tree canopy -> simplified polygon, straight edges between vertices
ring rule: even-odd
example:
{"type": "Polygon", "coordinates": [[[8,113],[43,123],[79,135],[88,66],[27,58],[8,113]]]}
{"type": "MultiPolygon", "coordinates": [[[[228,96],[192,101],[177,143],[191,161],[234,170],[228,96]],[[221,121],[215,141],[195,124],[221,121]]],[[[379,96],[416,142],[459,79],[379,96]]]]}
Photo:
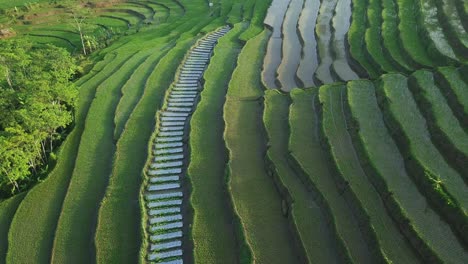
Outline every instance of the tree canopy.
{"type": "Polygon", "coordinates": [[[38,48],[25,41],[18,40],[0,41],[0,191],[20,191],[18,181],[25,180],[34,175],[38,166],[47,163],[47,154],[52,151],[54,146],[53,142],[60,138],[60,131],[73,121],[73,109],[77,95],[77,89],[70,80],[76,72],[77,68],[74,58],[64,49],[50,45],[38,48]]]}

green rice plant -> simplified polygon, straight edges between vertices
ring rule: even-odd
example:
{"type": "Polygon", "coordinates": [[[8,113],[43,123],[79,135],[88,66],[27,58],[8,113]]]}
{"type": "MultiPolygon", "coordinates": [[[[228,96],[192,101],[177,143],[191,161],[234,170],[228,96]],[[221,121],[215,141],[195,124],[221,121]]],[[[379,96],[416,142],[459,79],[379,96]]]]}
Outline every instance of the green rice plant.
{"type": "Polygon", "coordinates": [[[419,24],[420,15],[419,6],[415,3],[419,0],[396,0],[397,5],[398,15],[400,22],[398,26],[400,33],[401,40],[403,47],[414,61],[423,66],[430,67],[438,63],[433,62],[427,51],[426,47],[423,43],[424,38],[422,38],[423,33],[421,28],[419,24]]]}
{"type": "Polygon", "coordinates": [[[115,127],[114,134],[114,138],[118,139],[124,129],[125,124],[133,110],[135,106],[138,102],[145,88],[148,84],[147,82],[149,77],[154,70],[161,57],[165,55],[166,50],[165,47],[159,47],[146,51],[148,54],[143,63],[139,66],[121,89],[122,97],[117,106],[114,118],[115,127]]]}
{"type": "Polygon", "coordinates": [[[353,5],[352,22],[348,32],[348,42],[350,46],[350,53],[355,60],[359,62],[359,63],[367,72],[371,78],[375,78],[381,74],[382,70],[380,66],[376,63],[368,53],[365,40],[365,32],[367,28],[368,22],[366,17],[367,1],[365,0],[353,0],[353,5]]]}
{"type": "Polygon", "coordinates": [[[435,78],[438,85],[450,106],[453,112],[458,119],[464,129],[468,132],[468,86],[466,82],[468,79],[466,76],[468,73],[468,68],[463,67],[458,70],[452,67],[439,67],[435,73],[435,78]]]}
{"type": "Polygon", "coordinates": [[[280,92],[276,90],[267,90],[265,96],[265,106],[263,118],[267,134],[269,147],[267,151],[267,161],[269,164],[269,171],[283,196],[283,211],[287,210],[292,231],[296,239],[295,247],[298,249],[298,254],[303,262],[332,263],[340,263],[342,255],[338,251],[338,243],[333,231],[329,226],[329,220],[325,211],[315,193],[308,190],[306,185],[302,183],[301,176],[295,172],[289,164],[288,159],[289,123],[288,123],[289,108],[291,101],[289,95],[280,92]]]}
{"type": "Polygon", "coordinates": [[[347,130],[349,127],[345,119],[346,113],[344,109],[343,102],[345,95],[345,85],[326,85],[320,87],[319,98],[323,108],[322,128],[330,153],[339,175],[347,185],[346,190],[351,192],[351,196],[356,204],[362,209],[362,214],[365,215],[369,222],[371,235],[375,240],[378,245],[383,257],[390,262],[399,263],[413,263],[418,262],[418,257],[406,240],[400,233],[396,225],[386,211],[383,203],[378,193],[369,181],[368,176],[363,170],[353,146],[351,138],[347,130]]]}
{"type": "Polygon", "coordinates": [[[99,263],[113,263],[121,261],[129,262],[136,262],[139,257],[139,252],[142,241],[142,236],[140,230],[141,216],[138,201],[139,191],[142,180],[141,174],[147,157],[147,145],[155,124],[155,117],[157,109],[161,106],[165,91],[172,81],[174,74],[188,47],[194,42],[189,38],[181,41],[166,54],[167,48],[161,48],[168,44],[162,41],[158,43],[159,49],[158,63],[148,78],[142,95],[129,117],[116,146],[116,152],[113,158],[111,175],[105,196],[100,205],[95,241],[96,245],[96,258],[99,263]]]}
{"type": "Polygon", "coordinates": [[[439,20],[441,26],[443,30],[447,37],[447,40],[452,47],[454,52],[459,59],[466,62],[468,59],[468,34],[466,30],[463,26],[460,14],[457,9],[456,4],[456,0],[444,0],[440,1],[436,1],[432,2],[437,6],[437,16],[439,20]]]}
{"type": "MultiPolygon", "coordinates": [[[[90,106],[79,145],[73,172],[63,204],[55,235],[51,261],[62,263],[73,261],[86,262],[92,261],[95,256],[93,244],[94,228],[90,228],[96,224],[96,216],[99,206],[99,201],[101,200],[108,182],[111,171],[110,166],[115,149],[114,136],[114,113],[120,98],[120,89],[125,82],[145,57],[145,52],[138,52],[133,56],[115,72],[111,78],[97,87],[95,98],[90,106]],[[87,248],[87,255],[82,251],[87,248]]],[[[128,51],[117,56],[123,56],[133,51],[128,51]]]]}
{"type": "Polygon", "coordinates": [[[466,192],[466,186],[461,176],[452,168],[448,165],[443,157],[433,144],[428,130],[426,121],[419,111],[410,91],[405,77],[399,74],[390,74],[383,76],[376,90],[379,100],[379,104],[384,111],[386,120],[386,124],[392,132],[392,135],[405,159],[405,165],[408,171],[413,177],[420,189],[443,218],[450,223],[451,227],[460,234],[460,237],[467,237],[466,229],[467,221],[467,214],[468,192],[466,192]]]}
{"type": "Polygon", "coordinates": [[[383,22],[381,27],[383,43],[392,57],[397,61],[399,65],[401,65],[403,71],[413,71],[415,68],[420,67],[409,55],[408,53],[403,47],[399,28],[398,27],[400,20],[397,13],[397,3],[393,0],[382,0],[382,16],[383,22]]]}
{"type": "Polygon", "coordinates": [[[8,247],[8,233],[11,222],[18,207],[24,197],[26,193],[20,193],[6,200],[0,201],[0,260],[0,264],[6,264],[6,258],[8,247]]]}
{"type": "Polygon", "coordinates": [[[236,67],[232,77],[227,95],[231,98],[246,99],[251,99],[253,100],[258,99],[263,96],[263,87],[257,83],[261,83],[260,75],[257,75],[262,66],[262,60],[266,51],[266,46],[269,33],[266,30],[250,40],[244,47],[240,53],[237,61],[237,65],[242,65],[242,67],[236,67]],[[250,85],[246,85],[247,79],[250,85]]]}
{"type": "Polygon", "coordinates": [[[385,206],[400,226],[400,229],[423,258],[426,263],[440,262],[449,263],[463,263],[467,261],[468,255],[453,233],[450,227],[431,207],[424,196],[419,192],[418,188],[406,171],[404,160],[385,125],[382,114],[378,106],[373,83],[369,81],[354,81],[347,84],[347,99],[351,115],[351,133],[360,158],[363,162],[365,171],[373,184],[382,196],[388,193],[393,193],[384,199],[385,206]]]}
{"type": "Polygon", "coordinates": [[[102,82],[110,77],[131,55],[124,55],[116,58],[113,64],[109,64],[100,72],[83,84],[80,88],[80,92],[75,114],[75,125],[73,131],[70,133],[59,151],[57,163],[53,170],[46,180],[29,191],[20,205],[12,221],[8,235],[9,247],[7,261],[11,263],[26,263],[30,262],[39,263],[45,263],[50,261],[55,231],[69,183],[74,167],[80,141],[84,128],[84,122],[88,113],[89,108],[94,97],[96,89],[102,82]],[[26,219],[34,219],[34,221],[23,221],[26,219]]]}
{"type": "Polygon", "coordinates": [[[430,42],[429,47],[429,51],[432,56],[440,54],[442,63],[447,63],[454,62],[458,60],[457,56],[455,54],[453,49],[449,43],[448,38],[446,34],[443,29],[443,23],[440,21],[438,16],[439,12],[436,5],[434,0],[416,0],[419,1],[419,6],[421,14],[421,25],[426,31],[430,42]]]}
{"type": "Polygon", "coordinates": [[[461,176],[468,182],[468,169],[466,165],[468,162],[468,134],[464,131],[459,122],[453,113],[439,88],[434,83],[434,78],[432,72],[425,70],[421,70],[414,73],[409,79],[409,87],[419,106],[420,111],[425,117],[432,140],[449,164],[458,170],[461,176]]]}
{"type": "Polygon", "coordinates": [[[334,230],[336,236],[343,246],[339,249],[344,258],[350,258],[349,262],[356,263],[377,263],[381,261],[380,257],[373,253],[375,246],[360,229],[369,225],[358,218],[353,208],[348,203],[343,191],[335,183],[333,173],[328,166],[329,162],[326,158],[326,154],[322,147],[319,132],[320,127],[319,123],[320,117],[315,103],[317,100],[318,89],[310,89],[306,90],[294,89],[291,93],[292,103],[290,107],[289,119],[289,123],[291,131],[289,141],[289,150],[291,154],[290,163],[298,174],[302,171],[304,184],[310,189],[315,190],[321,198],[321,204],[328,212],[328,217],[330,220],[330,229],[334,230]]]}
{"type": "Polygon", "coordinates": [[[250,21],[249,27],[240,37],[241,40],[246,41],[256,36],[262,32],[264,28],[263,22],[266,15],[267,10],[270,6],[271,0],[256,1],[252,0],[245,0],[243,8],[244,12],[243,19],[245,21],[250,21]]]}
{"type": "Polygon", "coordinates": [[[262,113],[261,97],[263,93],[260,78],[262,60],[265,50],[268,35],[265,31],[248,41],[239,56],[237,67],[232,76],[229,86],[227,99],[224,108],[224,118],[226,125],[224,137],[229,153],[229,162],[227,167],[228,175],[228,185],[229,193],[233,202],[234,210],[240,219],[240,224],[253,260],[260,263],[293,263],[297,262],[291,242],[291,235],[286,218],[281,213],[281,199],[272,180],[267,174],[265,170],[264,152],[266,148],[266,143],[262,134],[263,128],[261,119],[262,113]]]}
{"type": "MultiPolygon", "coordinates": [[[[397,62],[392,59],[388,54],[387,46],[383,45],[382,37],[381,32],[382,34],[382,0],[368,0],[367,11],[367,20],[369,25],[365,32],[365,40],[368,52],[372,57],[380,66],[385,72],[395,72],[399,70],[397,62]]],[[[356,3],[360,2],[362,1],[356,1],[356,3]]],[[[363,1],[364,4],[367,1],[363,1]]]]}
{"type": "Polygon", "coordinates": [[[220,39],[214,50],[214,54],[204,74],[205,83],[201,96],[201,100],[198,104],[190,122],[190,161],[187,172],[192,188],[190,202],[194,210],[194,216],[191,234],[194,245],[194,262],[214,263],[221,258],[226,263],[237,263],[238,258],[237,254],[238,246],[236,241],[235,228],[232,222],[233,217],[229,198],[226,192],[226,185],[224,176],[227,159],[227,151],[224,144],[223,135],[224,124],[223,119],[223,106],[230,78],[236,64],[236,60],[241,48],[238,37],[246,28],[246,23],[240,23],[235,25],[233,29],[220,39]]]}

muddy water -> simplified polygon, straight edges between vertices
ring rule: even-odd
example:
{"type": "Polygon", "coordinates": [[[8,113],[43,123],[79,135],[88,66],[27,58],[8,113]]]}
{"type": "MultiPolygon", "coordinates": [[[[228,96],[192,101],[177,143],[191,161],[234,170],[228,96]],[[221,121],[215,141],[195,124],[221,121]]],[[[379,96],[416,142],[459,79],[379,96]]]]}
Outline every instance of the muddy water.
{"type": "Polygon", "coordinates": [[[317,20],[316,31],[317,37],[318,51],[320,62],[315,75],[318,80],[323,83],[332,83],[335,81],[331,73],[331,66],[333,62],[331,51],[331,37],[332,35],[330,23],[332,19],[337,0],[326,0],[322,2],[317,20]]]}
{"type": "Polygon", "coordinates": [[[296,87],[300,87],[300,83],[296,83],[296,74],[301,58],[301,48],[302,48],[297,31],[297,25],[302,9],[304,0],[291,0],[291,1],[288,7],[282,28],[283,37],[284,37],[282,48],[282,61],[277,70],[279,82],[283,91],[289,91],[296,87]]]}
{"type": "Polygon", "coordinates": [[[334,31],[332,46],[335,55],[335,59],[333,62],[333,68],[339,79],[346,81],[358,79],[359,77],[351,68],[348,62],[348,58],[349,54],[345,44],[346,39],[345,38],[350,26],[351,17],[352,13],[351,6],[351,0],[338,0],[335,10],[335,15],[333,18],[332,23],[334,31]]]}
{"type": "Polygon", "coordinates": [[[272,28],[272,34],[269,40],[266,54],[264,60],[262,75],[262,79],[267,87],[272,89],[279,88],[275,81],[276,79],[276,71],[279,66],[281,62],[281,45],[282,47],[281,29],[283,22],[284,17],[289,4],[290,0],[273,0],[269,9],[268,10],[264,23],[272,28]]]}
{"type": "Polygon", "coordinates": [[[313,79],[313,74],[318,66],[317,49],[317,43],[315,38],[315,34],[314,30],[317,18],[320,5],[320,0],[305,0],[304,6],[301,14],[299,20],[298,26],[301,37],[303,40],[302,58],[297,72],[297,76],[301,79],[305,87],[311,87],[316,86],[313,79]]]}

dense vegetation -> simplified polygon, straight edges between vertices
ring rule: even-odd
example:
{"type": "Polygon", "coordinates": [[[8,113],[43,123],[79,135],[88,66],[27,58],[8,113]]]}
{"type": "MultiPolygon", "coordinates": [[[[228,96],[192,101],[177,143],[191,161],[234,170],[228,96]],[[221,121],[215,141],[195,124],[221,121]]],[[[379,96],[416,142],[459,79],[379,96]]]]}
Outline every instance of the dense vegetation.
{"type": "Polygon", "coordinates": [[[54,151],[55,143],[60,141],[66,133],[65,129],[73,120],[73,110],[78,91],[71,81],[77,67],[74,60],[66,50],[51,45],[41,48],[33,48],[32,44],[25,41],[14,40],[0,42],[0,70],[2,74],[0,78],[0,137],[0,196],[6,196],[10,193],[18,193],[30,182],[34,182],[38,176],[44,176],[44,169],[41,165],[49,163],[49,158],[55,159],[55,155],[49,155],[54,151]]]}
{"type": "Polygon", "coordinates": [[[467,5],[461,0],[271,0],[214,0],[12,1],[0,0],[1,17],[0,70],[0,188],[5,198],[0,203],[0,263],[433,263],[468,263],[468,77],[467,5]]]}

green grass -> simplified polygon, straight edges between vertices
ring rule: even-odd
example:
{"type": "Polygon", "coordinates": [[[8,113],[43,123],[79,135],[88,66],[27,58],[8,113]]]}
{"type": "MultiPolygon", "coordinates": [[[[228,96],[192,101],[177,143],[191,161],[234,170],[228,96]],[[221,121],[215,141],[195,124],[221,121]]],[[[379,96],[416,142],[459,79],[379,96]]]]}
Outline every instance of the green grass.
{"type": "Polygon", "coordinates": [[[422,41],[421,34],[422,36],[421,28],[419,24],[419,19],[420,14],[419,7],[415,2],[420,0],[396,0],[397,4],[398,16],[400,20],[398,27],[400,31],[400,35],[403,47],[408,53],[413,60],[422,65],[430,67],[437,64],[433,62],[427,51],[427,50],[422,41]]]}
{"type": "MultiPolygon", "coordinates": [[[[91,104],[84,124],[85,128],[81,137],[75,164],[66,196],[64,200],[55,236],[52,257],[52,261],[60,263],[67,263],[72,262],[79,263],[90,262],[95,256],[93,243],[94,227],[98,208],[108,182],[111,169],[112,158],[115,150],[114,131],[114,113],[120,98],[120,89],[136,68],[146,56],[146,52],[138,52],[129,59],[124,65],[114,72],[112,77],[97,87],[95,98],[91,104]],[[69,241],[73,241],[72,245],[69,241]]],[[[125,56],[133,51],[119,53],[119,56],[125,56]]]]}
{"type": "Polygon", "coordinates": [[[288,94],[283,94],[275,90],[267,90],[265,96],[265,107],[263,118],[267,134],[269,146],[267,153],[267,159],[271,162],[270,169],[279,185],[283,187],[287,197],[290,214],[288,217],[291,222],[299,242],[298,248],[303,248],[304,252],[302,258],[308,262],[327,263],[340,263],[340,254],[337,250],[337,242],[333,232],[329,227],[328,219],[316,199],[316,194],[308,190],[306,186],[302,183],[299,175],[295,173],[288,163],[288,152],[289,130],[288,117],[291,100],[288,94]]]}
{"type": "Polygon", "coordinates": [[[232,72],[235,68],[237,57],[241,48],[238,37],[245,29],[246,24],[236,24],[232,30],[220,39],[214,50],[214,54],[204,75],[205,82],[200,101],[191,119],[190,144],[190,162],[187,172],[192,188],[190,202],[195,211],[191,233],[194,245],[194,260],[198,263],[214,263],[221,259],[226,263],[236,263],[238,258],[235,231],[232,220],[224,176],[227,159],[227,152],[223,138],[224,123],[222,115],[224,99],[232,72]]]}
{"type": "Polygon", "coordinates": [[[13,0],[15,1],[9,0],[0,0],[0,9],[3,9],[14,8],[15,6],[19,8],[24,6],[25,4],[32,3],[41,3],[50,1],[48,0],[13,0]]]}
{"type": "Polygon", "coordinates": [[[243,8],[244,12],[243,19],[245,21],[250,21],[250,26],[240,37],[241,40],[246,41],[256,36],[262,32],[264,28],[263,22],[266,15],[266,12],[270,5],[271,0],[254,1],[255,0],[244,0],[244,4],[243,8]]]}
{"type": "Polygon", "coordinates": [[[348,184],[349,189],[357,199],[364,212],[369,218],[370,225],[383,256],[389,261],[395,263],[416,263],[418,258],[415,253],[405,239],[400,233],[397,227],[385,210],[385,207],[379,195],[368,179],[360,164],[352,143],[351,138],[347,131],[347,126],[345,118],[345,112],[343,108],[343,103],[345,92],[343,85],[329,85],[320,87],[319,97],[320,101],[323,106],[323,111],[322,128],[337,170],[340,175],[348,184]]]}
{"type": "Polygon", "coordinates": [[[376,78],[381,72],[380,66],[373,61],[367,50],[365,38],[365,33],[368,23],[366,16],[367,1],[363,0],[353,0],[352,22],[349,29],[348,34],[348,42],[350,46],[350,53],[355,60],[365,69],[371,78],[376,78]]]}
{"type": "Polygon", "coordinates": [[[275,187],[272,179],[267,175],[265,168],[264,153],[266,149],[266,143],[263,136],[262,115],[262,105],[261,101],[262,91],[260,76],[261,65],[267,38],[267,33],[263,32],[246,43],[239,57],[237,67],[229,84],[228,95],[224,108],[224,118],[226,125],[224,136],[229,153],[228,173],[229,177],[228,184],[235,211],[239,218],[247,244],[251,251],[254,262],[263,263],[296,263],[297,259],[291,243],[292,239],[286,218],[281,214],[281,198],[275,187]]]}
{"type": "Polygon", "coordinates": [[[421,194],[406,171],[403,158],[388,131],[383,121],[383,116],[378,106],[373,84],[368,81],[354,81],[347,84],[347,99],[357,130],[357,139],[356,143],[362,151],[362,159],[367,160],[369,165],[366,172],[381,193],[393,193],[388,198],[386,205],[400,224],[405,235],[410,237],[409,241],[413,241],[413,245],[420,253],[427,263],[437,260],[447,263],[463,263],[467,262],[468,255],[453,233],[448,224],[440,218],[427,202],[425,197],[421,194]]]}
{"type": "Polygon", "coordinates": [[[0,264],[6,263],[6,259],[8,247],[8,233],[11,222],[18,207],[24,197],[26,193],[22,193],[14,196],[6,200],[0,201],[0,260],[0,264]]]}
{"type": "Polygon", "coordinates": [[[389,126],[396,130],[398,134],[394,133],[394,138],[398,143],[400,149],[404,154],[407,169],[411,169],[411,174],[417,178],[419,186],[426,192],[426,196],[437,206],[437,209],[444,213],[444,217],[449,220],[454,230],[463,230],[463,226],[467,218],[468,194],[465,183],[459,174],[445,162],[445,160],[440,153],[432,143],[430,137],[426,122],[418,108],[407,85],[407,81],[405,77],[399,74],[389,74],[382,77],[381,84],[377,87],[377,91],[386,115],[388,122],[387,126],[389,126]]]}
{"type": "Polygon", "coordinates": [[[304,90],[294,89],[291,93],[292,103],[290,107],[289,121],[291,132],[289,140],[289,150],[292,157],[300,168],[307,176],[306,182],[308,182],[320,193],[323,198],[323,203],[328,209],[330,216],[330,223],[337,235],[343,246],[341,254],[349,256],[351,262],[356,263],[378,263],[380,260],[372,254],[370,249],[372,245],[368,242],[363,233],[361,233],[360,226],[365,226],[354,215],[352,208],[348,205],[345,198],[335,184],[332,173],[329,168],[325,153],[322,148],[319,136],[319,118],[314,104],[317,94],[317,89],[304,90]]]}
{"type": "Polygon", "coordinates": [[[456,4],[456,0],[444,0],[433,2],[437,5],[438,11],[439,19],[444,30],[448,38],[449,43],[451,44],[453,48],[455,53],[462,59],[467,60],[468,58],[467,51],[468,53],[468,34],[466,30],[463,26],[460,14],[457,10],[456,4]]]}
{"type": "Polygon", "coordinates": [[[449,104],[452,108],[455,115],[460,116],[458,120],[467,120],[461,123],[468,127],[468,92],[466,80],[462,79],[464,75],[468,74],[468,70],[464,71],[460,71],[455,68],[451,67],[442,67],[437,69],[437,71],[446,82],[439,86],[443,92],[449,102],[449,104]]]}
{"type": "MultiPolygon", "coordinates": [[[[393,72],[397,71],[399,65],[388,55],[387,47],[383,45],[382,36],[382,21],[383,23],[382,14],[382,0],[368,0],[367,9],[367,19],[369,26],[365,32],[365,40],[367,48],[369,53],[372,57],[380,66],[385,72],[393,72]]],[[[366,1],[356,1],[355,4],[366,4],[366,1]]]]}
{"type": "Polygon", "coordinates": [[[75,126],[73,130],[62,145],[58,157],[57,164],[46,180],[29,191],[19,207],[12,222],[8,236],[10,246],[7,257],[7,261],[11,263],[43,263],[50,262],[50,259],[55,231],[60,213],[62,208],[62,203],[67,191],[68,186],[73,170],[80,140],[82,134],[84,129],[84,123],[88,110],[95,95],[96,88],[127,60],[129,56],[122,56],[115,59],[114,64],[109,64],[100,72],[83,84],[80,89],[75,115],[75,126]],[[25,219],[34,219],[34,221],[25,221],[25,219]]]}
{"type": "Polygon", "coordinates": [[[399,18],[397,12],[397,6],[395,0],[382,0],[382,16],[383,22],[381,27],[382,33],[383,43],[387,48],[390,54],[398,63],[402,67],[404,71],[412,71],[415,67],[419,67],[416,62],[415,63],[404,48],[403,50],[400,32],[398,26],[399,22],[399,18]]]}
{"type": "Polygon", "coordinates": [[[281,205],[282,201],[270,176],[265,171],[264,153],[266,146],[262,132],[261,114],[262,109],[260,101],[243,101],[232,99],[227,99],[224,109],[224,117],[226,122],[225,139],[230,158],[228,166],[229,176],[229,189],[233,202],[235,212],[239,215],[241,224],[248,244],[251,250],[254,262],[261,263],[298,263],[292,244],[292,239],[286,218],[282,214],[281,205]]]}
{"type": "MultiPolygon", "coordinates": [[[[138,202],[139,189],[142,181],[141,175],[147,155],[147,145],[154,126],[156,111],[162,103],[165,90],[173,80],[174,73],[187,48],[192,44],[192,39],[181,42],[167,53],[159,62],[148,79],[142,95],[130,116],[116,146],[116,153],[113,159],[112,171],[106,193],[99,210],[98,224],[95,237],[96,249],[96,258],[99,263],[113,263],[121,261],[132,263],[138,259],[141,241],[140,226],[141,217],[138,202]],[[156,87],[153,83],[159,83],[156,87]]],[[[166,49],[162,49],[157,53],[164,54],[166,49]]],[[[164,46],[165,42],[159,42],[159,47],[164,46]]]]}
{"type": "Polygon", "coordinates": [[[440,90],[434,83],[433,72],[422,70],[414,73],[410,81],[410,88],[419,105],[419,107],[424,115],[428,124],[428,128],[434,143],[439,149],[446,159],[449,164],[456,168],[468,183],[468,168],[465,167],[468,162],[468,134],[464,131],[459,122],[453,113],[440,90]]]}
{"type": "Polygon", "coordinates": [[[432,54],[439,53],[443,56],[445,56],[448,61],[452,60],[457,61],[458,59],[448,41],[447,42],[447,37],[437,16],[438,12],[435,2],[440,0],[415,0],[420,2],[419,6],[421,14],[422,22],[422,27],[426,29],[427,32],[432,45],[430,45],[432,54]]]}
{"type": "Polygon", "coordinates": [[[256,83],[261,83],[260,76],[258,73],[262,66],[262,60],[266,51],[266,46],[269,33],[265,30],[249,41],[246,44],[242,50],[238,58],[237,64],[242,66],[235,69],[230,85],[231,87],[227,93],[230,98],[252,99],[253,100],[258,99],[263,96],[263,90],[262,86],[256,83]],[[256,85],[245,85],[246,80],[248,80],[256,85]]]}
{"type": "Polygon", "coordinates": [[[145,89],[148,84],[148,79],[154,70],[161,57],[165,55],[166,48],[165,50],[159,43],[158,47],[148,50],[148,56],[143,63],[141,63],[122,88],[122,97],[118,104],[115,112],[114,121],[115,125],[114,136],[115,140],[119,138],[130,115],[145,89]]]}

